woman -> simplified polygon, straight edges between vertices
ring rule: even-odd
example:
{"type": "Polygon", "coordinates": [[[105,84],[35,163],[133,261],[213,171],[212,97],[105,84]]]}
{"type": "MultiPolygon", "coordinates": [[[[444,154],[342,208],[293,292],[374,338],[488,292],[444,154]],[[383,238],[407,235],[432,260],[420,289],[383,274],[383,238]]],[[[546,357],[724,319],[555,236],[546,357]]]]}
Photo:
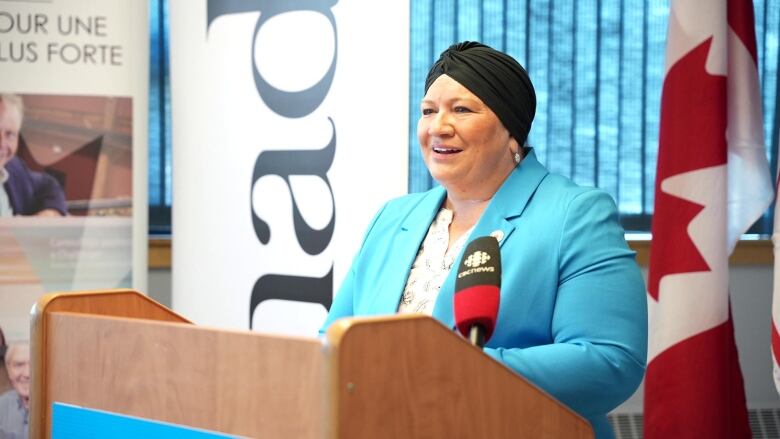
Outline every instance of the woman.
{"type": "Polygon", "coordinates": [[[464,42],[447,48],[429,72],[418,125],[418,137],[425,164],[441,187],[389,201],[373,220],[344,283],[335,298],[324,328],[344,316],[416,312],[426,313],[453,328],[454,261],[460,260],[462,247],[469,238],[490,235],[498,238],[503,265],[500,309],[496,326],[484,352],[522,375],[591,421],[598,438],[613,436],[605,414],[631,395],[642,379],[646,358],[646,302],[644,285],[632,252],[627,248],[615,205],[607,194],[595,188],[581,188],[564,177],[550,174],[537,160],[532,148],[523,148],[536,110],[535,92],[526,71],[510,56],[478,43],[464,42]]]}

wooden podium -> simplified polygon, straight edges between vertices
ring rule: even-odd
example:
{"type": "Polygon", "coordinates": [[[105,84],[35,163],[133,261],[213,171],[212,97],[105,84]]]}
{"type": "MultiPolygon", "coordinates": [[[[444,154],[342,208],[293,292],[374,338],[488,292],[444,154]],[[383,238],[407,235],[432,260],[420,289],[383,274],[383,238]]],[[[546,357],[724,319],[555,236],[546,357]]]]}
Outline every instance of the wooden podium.
{"type": "Polygon", "coordinates": [[[52,403],[59,402],[236,435],[263,438],[593,438],[589,423],[431,318],[420,316],[345,319],[331,326],[325,340],[272,336],[257,333],[199,327],[132,289],[50,295],[42,297],[32,311],[31,438],[51,437],[52,403]]]}

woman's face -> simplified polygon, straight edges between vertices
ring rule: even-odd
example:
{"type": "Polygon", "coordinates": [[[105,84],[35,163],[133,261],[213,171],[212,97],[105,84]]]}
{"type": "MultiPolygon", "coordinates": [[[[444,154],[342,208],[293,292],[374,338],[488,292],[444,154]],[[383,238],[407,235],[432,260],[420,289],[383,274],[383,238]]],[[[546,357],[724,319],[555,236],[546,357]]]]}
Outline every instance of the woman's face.
{"type": "Polygon", "coordinates": [[[432,176],[450,192],[455,191],[462,196],[477,199],[487,199],[491,197],[514,167],[513,155],[518,145],[495,114],[475,95],[455,80],[446,75],[441,75],[431,85],[421,103],[421,114],[418,124],[418,138],[425,163],[432,176]]]}

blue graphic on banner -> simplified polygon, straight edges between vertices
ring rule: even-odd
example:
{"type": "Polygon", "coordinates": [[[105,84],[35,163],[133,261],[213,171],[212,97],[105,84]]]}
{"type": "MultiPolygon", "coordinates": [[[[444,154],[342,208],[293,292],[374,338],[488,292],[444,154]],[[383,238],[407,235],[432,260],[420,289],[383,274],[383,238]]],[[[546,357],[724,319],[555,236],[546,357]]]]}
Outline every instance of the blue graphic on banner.
{"type": "Polygon", "coordinates": [[[53,403],[52,439],[69,439],[73,438],[86,439],[111,437],[115,439],[134,438],[204,439],[230,439],[238,437],[156,421],[155,421],[60,403],[53,403]]]}

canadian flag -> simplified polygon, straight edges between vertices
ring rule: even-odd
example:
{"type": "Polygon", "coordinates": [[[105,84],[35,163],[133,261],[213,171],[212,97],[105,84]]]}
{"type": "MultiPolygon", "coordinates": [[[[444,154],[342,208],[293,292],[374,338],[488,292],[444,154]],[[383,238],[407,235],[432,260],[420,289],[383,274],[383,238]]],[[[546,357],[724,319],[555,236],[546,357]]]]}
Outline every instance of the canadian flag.
{"type": "Polygon", "coordinates": [[[661,114],[661,122],[648,286],[649,328],[648,366],[645,384],[644,433],[645,438],[751,438],[730,310],[728,258],[740,237],[768,207],[773,197],[773,188],[765,153],[752,2],[748,0],[671,0],[661,114]]]}
{"type": "MultiPolygon", "coordinates": [[[[773,232],[772,239],[774,246],[774,279],[772,309],[771,346],[773,365],[773,375],[776,388],[780,394],[780,333],[778,330],[780,323],[780,210],[779,208],[780,204],[776,200],[773,232]]],[[[780,169],[776,179],[775,190],[780,189],[780,169]]],[[[777,152],[780,153],[780,145],[777,152]]]]}

